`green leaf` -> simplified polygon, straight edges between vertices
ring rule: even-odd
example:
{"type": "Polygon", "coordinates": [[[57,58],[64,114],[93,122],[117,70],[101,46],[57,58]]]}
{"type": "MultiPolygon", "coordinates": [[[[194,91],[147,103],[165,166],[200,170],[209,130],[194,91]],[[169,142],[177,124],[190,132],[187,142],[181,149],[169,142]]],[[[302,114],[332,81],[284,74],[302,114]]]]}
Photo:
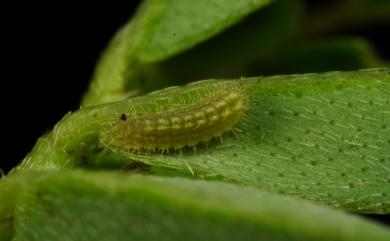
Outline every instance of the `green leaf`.
{"type": "Polygon", "coordinates": [[[171,0],[164,1],[158,0],[146,0],[141,5],[135,16],[127,25],[123,27],[113,39],[97,66],[90,88],[83,101],[83,105],[89,105],[124,99],[127,96],[135,95],[142,85],[142,69],[149,63],[163,60],[209,38],[241,20],[245,16],[269,3],[272,0],[247,0],[243,1],[229,0],[201,0],[193,1],[171,0]],[[127,93],[130,89],[134,92],[127,93]]]}
{"type": "MultiPolygon", "coordinates": [[[[232,135],[222,135],[223,143],[216,140],[206,146],[198,146],[196,152],[189,150],[183,153],[164,155],[159,154],[143,155],[129,151],[127,146],[105,145],[115,152],[119,152],[133,160],[141,161],[152,166],[159,166],[187,172],[203,178],[216,177],[226,180],[254,186],[271,191],[296,195],[325,204],[360,212],[389,213],[390,173],[390,77],[388,69],[379,71],[336,72],[317,74],[248,79],[248,93],[250,101],[248,112],[244,119],[236,128],[232,135]]],[[[171,92],[150,98],[151,103],[161,102],[170,95],[182,98],[189,93],[179,89],[183,94],[171,92]]],[[[204,83],[211,88],[212,82],[204,83]]]]}
{"type": "Polygon", "coordinates": [[[0,241],[5,241],[12,240],[14,233],[14,215],[13,215],[15,208],[17,194],[16,190],[20,189],[14,179],[12,182],[6,182],[4,177],[0,181],[0,241]]]}
{"type": "MultiPolygon", "coordinates": [[[[12,240],[32,241],[37,240],[181,240],[283,240],[331,240],[356,241],[387,240],[390,236],[389,230],[382,226],[352,215],[285,196],[270,194],[257,189],[215,182],[198,181],[176,178],[162,178],[131,175],[129,176],[103,172],[91,172],[75,171],[24,173],[0,182],[0,193],[16,198],[16,207],[13,212],[14,218],[13,228],[14,236],[12,240]],[[10,185],[13,189],[7,189],[10,185]]],[[[0,241],[11,240],[0,233],[0,241]]],[[[4,200],[6,195],[1,195],[0,200],[4,200]]]]}
{"type": "Polygon", "coordinates": [[[146,36],[139,50],[138,57],[142,62],[153,62],[165,59],[194,45],[218,33],[227,27],[237,22],[249,13],[271,2],[270,0],[252,0],[248,1],[224,0],[208,0],[188,1],[172,0],[167,2],[161,10],[160,14],[150,21],[148,25],[143,26],[146,36]]]}
{"type": "Polygon", "coordinates": [[[373,69],[361,71],[251,78],[238,80],[218,80],[201,82],[180,88],[172,88],[129,100],[86,108],[68,115],[56,125],[52,133],[40,139],[32,151],[14,171],[89,166],[95,159],[100,161],[93,167],[115,165],[120,168],[136,161],[150,165],[152,170],[162,174],[175,175],[175,173],[194,173],[197,178],[216,179],[249,185],[264,189],[298,196],[321,203],[354,211],[370,213],[390,213],[389,195],[390,191],[390,73],[389,69],[373,69]],[[239,85],[245,87],[249,103],[245,117],[232,131],[222,135],[223,144],[216,137],[206,144],[198,144],[195,152],[190,148],[177,152],[166,153],[156,152],[149,154],[134,152],[127,146],[110,144],[110,139],[116,136],[102,135],[120,123],[122,114],[130,118],[156,112],[163,115],[167,111],[181,111],[191,103],[204,97],[213,90],[225,87],[239,85]]]}
{"type": "Polygon", "coordinates": [[[367,41],[357,38],[333,38],[302,43],[288,48],[282,49],[276,54],[261,58],[254,62],[247,72],[255,76],[263,74],[265,75],[284,74],[307,73],[331,71],[339,70],[343,71],[370,68],[381,67],[385,64],[378,59],[374,53],[374,51],[367,41]]]}
{"type": "Polygon", "coordinates": [[[239,23],[207,41],[196,46],[162,63],[160,67],[162,74],[165,78],[165,82],[169,81],[171,85],[209,78],[238,78],[249,74],[247,70],[254,60],[277,53],[279,48],[293,38],[293,36],[297,33],[301,23],[303,13],[301,4],[297,1],[285,0],[280,0],[274,2],[268,6],[257,11],[239,23]]]}

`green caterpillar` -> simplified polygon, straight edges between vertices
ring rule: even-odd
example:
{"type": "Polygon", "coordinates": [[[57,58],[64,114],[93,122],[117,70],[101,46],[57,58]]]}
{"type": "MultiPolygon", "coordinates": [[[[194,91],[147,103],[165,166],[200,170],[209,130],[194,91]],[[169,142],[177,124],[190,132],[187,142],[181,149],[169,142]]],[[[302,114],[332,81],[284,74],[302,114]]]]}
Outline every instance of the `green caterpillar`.
{"type": "Polygon", "coordinates": [[[204,143],[215,137],[221,136],[225,132],[229,131],[239,122],[247,108],[247,99],[244,87],[237,82],[229,81],[211,83],[210,82],[203,86],[201,81],[181,88],[172,88],[147,95],[146,97],[152,99],[146,104],[131,104],[132,112],[128,113],[122,113],[118,117],[102,135],[103,144],[109,147],[123,151],[130,152],[147,153],[157,151],[167,152],[171,149],[176,150],[180,150],[186,147],[194,148],[200,143],[204,143]]]}

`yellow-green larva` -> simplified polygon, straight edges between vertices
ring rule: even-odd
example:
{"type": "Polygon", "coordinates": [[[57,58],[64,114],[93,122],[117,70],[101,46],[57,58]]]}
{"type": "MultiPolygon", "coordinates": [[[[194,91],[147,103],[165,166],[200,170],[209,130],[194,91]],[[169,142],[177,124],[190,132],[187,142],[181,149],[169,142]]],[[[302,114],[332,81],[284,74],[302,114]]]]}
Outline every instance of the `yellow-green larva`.
{"type": "Polygon", "coordinates": [[[247,100],[245,90],[238,85],[225,85],[221,84],[204,92],[200,89],[198,94],[196,89],[190,93],[173,92],[171,97],[169,92],[163,100],[170,100],[170,98],[176,98],[176,102],[182,98],[186,97],[192,101],[181,101],[181,104],[174,103],[164,109],[158,108],[159,100],[155,100],[156,108],[137,115],[123,114],[112,124],[104,134],[104,139],[109,141],[108,145],[113,149],[119,149],[131,152],[140,152],[167,151],[171,149],[179,150],[185,147],[193,147],[202,142],[206,142],[213,138],[221,135],[225,132],[231,130],[241,119],[247,107],[247,100]],[[192,98],[187,97],[192,94],[192,98]]]}

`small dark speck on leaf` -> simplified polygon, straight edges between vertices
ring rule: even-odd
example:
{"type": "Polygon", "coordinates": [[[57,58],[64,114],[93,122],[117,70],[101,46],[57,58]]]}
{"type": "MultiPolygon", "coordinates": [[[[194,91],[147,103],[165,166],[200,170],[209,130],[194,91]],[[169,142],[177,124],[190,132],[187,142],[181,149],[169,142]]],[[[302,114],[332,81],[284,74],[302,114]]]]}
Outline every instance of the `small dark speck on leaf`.
{"type": "Polygon", "coordinates": [[[125,121],[127,120],[127,118],[126,114],[122,113],[120,117],[120,120],[125,121]]]}

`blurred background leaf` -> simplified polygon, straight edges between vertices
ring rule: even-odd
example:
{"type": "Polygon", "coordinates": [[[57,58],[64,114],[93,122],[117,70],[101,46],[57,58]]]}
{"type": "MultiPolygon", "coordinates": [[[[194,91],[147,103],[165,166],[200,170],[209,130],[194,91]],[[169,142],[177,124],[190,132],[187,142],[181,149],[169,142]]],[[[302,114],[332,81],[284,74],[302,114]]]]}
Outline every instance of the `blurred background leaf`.
{"type": "Polygon", "coordinates": [[[293,0],[278,0],[264,7],[268,1],[258,1],[254,3],[242,1],[232,3],[219,0],[213,2],[194,1],[196,2],[171,1],[164,4],[146,0],[131,23],[125,26],[113,41],[98,66],[90,91],[85,100],[87,104],[90,94],[103,101],[104,97],[117,99],[126,96],[134,96],[167,86],[185,83],[200,79],[213,78],[236,78],[242,76],[289,73],[300,73],[317,71],[346,70],[386,66],[370,48],[363,46],[364,39],[347,42],[353,36],[340,36],[346,38],[343,43],[335,44],[337,38],[329,36],[330,33],[336,33],[342,29],[390,21],[390,9],[388,1],[359,1],[347,0],[329,4],[324,7],[308,11],[303,1],[293,0]],[[330,49],[322,59],[317,55],[323,53],[330,49]],[[257,70],[248,66],[260,66],[257,70]],[[293,62],[297,62],[300,66],[293,66],[293,62]],[[317,46],[312,45],[320,40],[317,46]],[[109,87],[115,86],[111,91],[109,87]],[[253,12],[250,16],[243,18],[253,12]],[[309,54],[310,50],[315,52],[309,54]]]}
{"type": "MultiPolygon", "coordinates": [[[[199,181],[177,178],[151,177],[102,172],[71,171],[32,172],[24,172],[23,176],[15,175],[1,182],[0,191],[8,196],[0,196],[1,203],[9,198],[16,200],[17,209],[10,210],[16,223],[10,227],[15,236],[12,240],[34,241],[39,240],[108,240],[228,240],[306,240],[375,241],[388,240],[390,232],[387,228],[359,217],[289,197],[272,194],[255,189],[223,183],[199,181]]],[[[0,241],[7,241],[12,239],[0,232],[0,241]]],[[[0,229],[6,224],[1,220],[0,229]]]]}
{"type": "MultiPolygon", "coordinates": [[[[172,0],[168,1],[144,0],[133,19],[121,29],[113,39],[98,64],[88,92],[84,96],[83,105],[89,105],[113,101],[144,92],[143,74],[148,75],[149,71],[141,71],[146,64],[166,59],[174,54],[185,50],[207,39],[239,21],[248,14],[268,4],[271,0],[255,0],[247,1],[225,0],[208,0],[190,1],[172,0]]],[[[152,85],[156,88],[156,81],[152,85]]]]}
{"type": "Polygon", "coordinates": [[[284,0],[280,0],[258,11],[246,18],[238,24],[228,29],[221,34],[189,50],[162,63],[161,68],[166,81],[173,83],[184,83],[201,79],[214,78],[235,78],[248,75],[247,68],[254,60],[263,56],[273,55],[277,51],[290,40],[294,37],[298,30],[302,19],[302,6],[296,1],[284,0]]]}
{"type": "Polygon", "coordinates": [[[325,72],[331,70],[352,70],[369,68],[373,68],[385,65],[376,55],[374,51],[368,42],[362,39],[350,37],[348,38],[331,38],[320,40],[308,41],[297,45],[292,48],[285,48],[276,53],[262,58],[260,57],[252,63],[252,66],[246,70],[251,75],[255,76],[262,75],[289,74],[304,73],[325,72]]]}
{"type": "MultiPolygon", "coordinates": [[[[309,12],[305,21],[305,24],[302,30],[302,35],[309,37],[317,37],[323,35],[327,35],[331,33],[336,33],[345,30],[362,27],[363,26],[372,26],[379,23],[390,23],[390,2],[386,0],[341,0],[339,1],[318,1],[321,3],[319,7],[313,11],[309,12]]],[[[306,1],[309,2],[317,2],[315,1],[306,1]]]]}

